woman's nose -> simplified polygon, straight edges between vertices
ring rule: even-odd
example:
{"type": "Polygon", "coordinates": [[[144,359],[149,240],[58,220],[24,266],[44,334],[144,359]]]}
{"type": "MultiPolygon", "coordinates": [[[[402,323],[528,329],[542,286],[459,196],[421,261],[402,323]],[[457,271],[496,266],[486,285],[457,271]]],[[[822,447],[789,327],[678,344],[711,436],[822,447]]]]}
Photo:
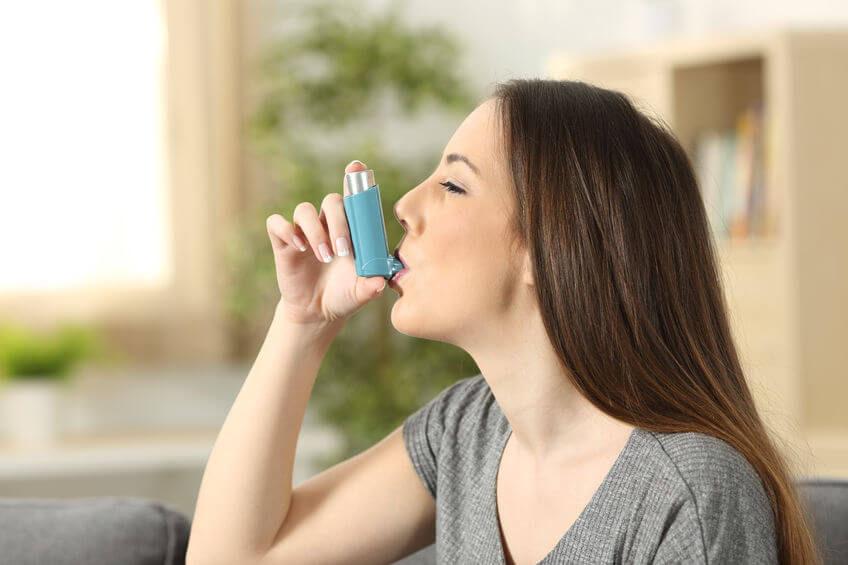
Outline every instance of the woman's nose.
{"type": "Polygon", "coordinates": [[[407,232],[411,230],[410,221],[414,224],[416,220],[422,220],[421,216],[424,209],[422,200],[427,181],[426,180],[407,192],[394,204],[393,209],[394,216],[407,232]]]}
{"type": "Polygon", "coordinates": [[[415,193],[418,187],[415,187],[407,192],[397,200],[393,207],[393,213],[398,222],[406,228],[407,224],[404,218],[406,217],[407,209],[406,211],[408,201],[411,197],[410,195],[415,193]]]}
{"type": "Polygon", "coordinates": [[[403,226],[406,231],[407,225],[405,220],[401,218],[402,212],[400,211],[400,207],[402,203],[406,197],[406,194],[397,201],[393,207],[393,213],[397,221],[403,226]]]}

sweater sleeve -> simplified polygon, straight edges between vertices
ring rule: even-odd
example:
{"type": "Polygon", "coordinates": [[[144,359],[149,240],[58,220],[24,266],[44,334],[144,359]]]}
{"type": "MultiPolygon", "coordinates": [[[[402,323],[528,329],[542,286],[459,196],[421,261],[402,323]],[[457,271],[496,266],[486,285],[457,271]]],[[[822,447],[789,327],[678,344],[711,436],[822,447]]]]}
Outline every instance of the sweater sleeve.
{"type": "Polygon", "coordinates": [[[403,423],[402,435],[410,459],[414,468],[431,495],[435,500],[437,482],[439,449],[446,430],[452,425],[456,412],[450,408],[476,377],[466,377],[442,390],[439,394],[406,418],[403,423]]]}
{"type": "Polygon", "coordinates": [[[725,468],[718,460],[714,467],[705,472],[700,479],[689,484],[690,496],[670,507],[663,533],[658,546],[653,563],[736,563],[769,564],[778,563],[775,530],[772,509],[759,478],[755,475],[725,468]]]}

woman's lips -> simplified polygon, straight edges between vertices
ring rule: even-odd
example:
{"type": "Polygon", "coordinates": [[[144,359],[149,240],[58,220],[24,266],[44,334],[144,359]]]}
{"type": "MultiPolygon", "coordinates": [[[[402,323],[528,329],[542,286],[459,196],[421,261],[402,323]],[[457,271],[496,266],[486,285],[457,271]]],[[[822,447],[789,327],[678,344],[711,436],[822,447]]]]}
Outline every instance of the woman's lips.
{"type": "Polygon", "coordinates": [[[405,268],[397,272],[389,279],[388,283],[390,286],[394,286],[398,280],[405,276],[409,272],[410,268],[405,268]]]}
{"type": "Polygon", "coordinates": [[[400,253],[399,249],[397,249],[394,254],[397,259],[402,263],[405,269],[410,267],[404,258],[400,253]]]}
{"type": "Polygon", "coordinates": [[[406,275],[410,269],[409,268],[406,262],[400,253],[399,249],[396,249],[394,254],[396,259],[402,263],[404,267],[403,269],[397,272],[389,279],[388,283],[392,288],[397,288],[397,281],[406,275]]]}

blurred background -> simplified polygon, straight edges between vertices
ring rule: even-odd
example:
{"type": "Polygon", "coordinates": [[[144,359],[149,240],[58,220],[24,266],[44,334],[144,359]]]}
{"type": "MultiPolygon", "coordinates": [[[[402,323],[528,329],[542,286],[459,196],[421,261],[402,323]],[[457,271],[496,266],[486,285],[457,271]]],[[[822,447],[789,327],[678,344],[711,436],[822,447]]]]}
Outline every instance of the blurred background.
{"type": "MultiPolygon", "coordinates": [[[[800,474],[848,477],[848,283],[848,182],[843,170],[848,126],[848,2],[691,0],[310,2],[258,0],[41,1],[0,5],[0,68],[5,69],[0,101],[0,297],[0,497],[140,496],[165,502],[192,516],[203,469],[218,431],[263,341],[278,295],[264,219],[275,211],[290,220],[295,204],[340,191],[345,163],[358,158],[378,172],[390,250],[404,233],[392,214],[393,202],[431,173],[456,126],[502,79],[535,77],[583,80],[622,91],[671,125],[695,163],[718,246],[736,339],[760,410],[800,474]]],[[[447,385],[478,372],[472,360],[458,348],[402,336],[388,322],[395,293],[387,293],[351,318],[325,358],[308,407],[297,450],[294,484],[376,442],[447,385]]]]}

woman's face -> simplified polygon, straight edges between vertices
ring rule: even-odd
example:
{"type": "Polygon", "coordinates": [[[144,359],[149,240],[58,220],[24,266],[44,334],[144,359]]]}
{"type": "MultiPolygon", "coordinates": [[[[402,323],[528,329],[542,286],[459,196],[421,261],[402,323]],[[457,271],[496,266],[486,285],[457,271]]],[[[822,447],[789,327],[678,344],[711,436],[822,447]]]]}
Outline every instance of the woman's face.
{"type": "Polygon", "coordinates": [[[461,345],[469,345],[486,338],[509,322],[517,287],[520,281],[520,262],[508,245],[508,225],[514,206],[506,164],[500,148],[501,131],[496,118],[494,100],[490,99],[479,106],[464,120],[447,144],[440,163],[433,174],[403,196],[394,207],[395,215],[407,231],[398,249],[410,271],[395,284],[399,297],[393,306],[391,316],[393,326],[404,334],[461,345]],[[440,183],[451,183],[464,192],[458,193],[440,183]]]}

